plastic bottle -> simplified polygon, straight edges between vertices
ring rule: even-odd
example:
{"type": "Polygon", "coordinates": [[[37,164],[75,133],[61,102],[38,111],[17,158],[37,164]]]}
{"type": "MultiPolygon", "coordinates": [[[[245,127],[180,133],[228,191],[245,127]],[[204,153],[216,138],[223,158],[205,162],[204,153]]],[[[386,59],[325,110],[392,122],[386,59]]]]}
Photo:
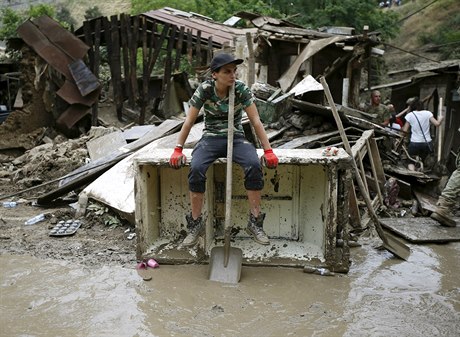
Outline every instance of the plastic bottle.
{"type": "Polygon", "coordinates": [[[7,202],[4,202],[2,203],[3,207],[8,208],[13,208],[17,206],[17,202],[11,201],[7,202]]]}
{"type": "Polygon", "coordinates": [[[43,213],[27,220],[24,224],[27,225],[32,225],[44,220],[45,220],[45,216],[43,213]]]}
{"type": "Polygon", "coordinates": [[[330,271],[329,269],[325,268],[318,268],[316,272],[314,273],[324,276],[334,276],[335,274],[335,273],[330,271]]]}
{"type": "Polygon", "coordinates": [[[328,276],[334,276],[335,274],[335,273],[326,268],[319,268],[306,265],[308,266],[304,266],[303,271],[304,273],[319,274],[317,275],[328,276]]]}

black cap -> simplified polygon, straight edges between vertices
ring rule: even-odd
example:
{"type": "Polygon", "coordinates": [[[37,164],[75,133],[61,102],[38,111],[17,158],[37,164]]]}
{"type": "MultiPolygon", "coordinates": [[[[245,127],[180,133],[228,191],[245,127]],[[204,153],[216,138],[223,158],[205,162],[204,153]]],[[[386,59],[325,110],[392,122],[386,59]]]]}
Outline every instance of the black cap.
{"type": "Polygon", "coordinates": [[[222,53],[215,56],[214,57],[211,62],[210,68],[212,72],[216,71],[223,66],[227,65],[228,64],[233,64],[237,65],[243,63],[243,59],[235,59],[232,55],[224,53],[222,53]]]}

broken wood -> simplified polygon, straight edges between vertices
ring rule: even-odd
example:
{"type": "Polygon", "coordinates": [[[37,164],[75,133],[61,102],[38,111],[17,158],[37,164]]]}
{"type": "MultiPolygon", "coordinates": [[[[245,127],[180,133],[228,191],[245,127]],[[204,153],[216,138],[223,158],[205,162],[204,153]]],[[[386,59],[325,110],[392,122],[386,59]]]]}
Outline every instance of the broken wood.
{"type": "Polygon", "coordinates": [[[383,247],[402,259],[407,260],[410,254],[410,249],[403,243],[385,234],[381,226],[378,218],[375,212],[371,201],[367,193],[360,175],[351,149],[339,116],[334,103],[333,99],[326,81],[322,76],[321,80],[327,99],[331,108],[345,147],[346,152],[352,157],[352,164],[354,171],[356,180],[367,207],[369,214],[373,221],[378,234],[383,242],[383,247]]]}
{"type": "Polygon", "coordinates": [[[133,153],[134,152],[155,140],[164,136],[182,124],[182,121],[172,120],[167,120],[161,124],[138,140],[118,149],[115,151],[100,159],[83,166],[59,179],[60,185],[58,188],[47,193],[38,198],[37,201],[40,204],[46,204],[59,197],[94,180],[117,163],[133,153]]]}
{"type": "Polygon", "coordinates": [[[248,57],[247,62],[248,60],[248,66],[247,85],[251,88],[252,86],[255,82],[255,60],[253,43],[252,38],[252,34],[249,32],[246,33],[246,38],[248,50],[248,57]]]}
{"type": "Polygon", "coordinates": [[[423,215],[426,216],[430,213],[434,211],[435,211],[436,207],[437,199],[420,191],[414,188],[413,193],[414,195],[419,204],[419,207],[422,212],[423,215]]]}

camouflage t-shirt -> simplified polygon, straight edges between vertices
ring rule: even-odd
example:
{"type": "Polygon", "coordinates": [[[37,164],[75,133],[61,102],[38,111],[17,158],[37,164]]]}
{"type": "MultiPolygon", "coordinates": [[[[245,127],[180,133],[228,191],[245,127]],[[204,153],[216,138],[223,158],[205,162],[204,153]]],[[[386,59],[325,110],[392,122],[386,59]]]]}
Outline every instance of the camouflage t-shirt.
{"type": "Polygon", "coordinates": [[[391,118],[391,114],[389,110],[386,105],[379,104],[381,105],[375,106],[372,105],[368,107],[367,112],[371,114],[376,114],[377,116],[372,122],[376,123],[377,124],[382,124],[385,120],[389,120],[391,118]]]}
{"type": "MultiPolygon", "coordinates": [[[[214,136],[227,135],[228,123],[229,100],[228,96],[222,99],[215,92],[215,80],[206,80],[198,87],[189,102],[190,105],[198,109],[204,108],[204,119],[205,125],[203,133],[207,136],[214,136]]],[[[254,95],[245,83],[237,80],[235,84],[235,96],[234,131],[235,135],[244,133],[241,121],[243,110],[254,102],[254,95]]]]}

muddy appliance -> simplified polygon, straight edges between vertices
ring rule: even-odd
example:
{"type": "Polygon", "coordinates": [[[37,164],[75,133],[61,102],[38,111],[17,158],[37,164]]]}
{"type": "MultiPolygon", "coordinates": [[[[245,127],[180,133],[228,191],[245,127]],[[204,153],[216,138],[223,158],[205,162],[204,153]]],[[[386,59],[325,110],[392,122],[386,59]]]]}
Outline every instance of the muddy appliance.
{"type": "MultiPolygon", "coordinates": [[[[239,165],[233,165],[232,202],[231,222],[233,227],[231,245],[243,251],[243,265],[257,265],[301,267],[308,265],[322,267],[326,266],[333,271],[347,272],[349,267],[349,251],[347,243],[348,217],[348,194],[351,184],[351,158],[341,149],[336,157],[324,157],[321,149],[302,150],[298,149],[274,149],[279,158],[279,167],[274,170],[264,169],[265,186],[262,192],[262,211],[266,213],[264,228],[270,239],[270,245],[265,246],[255,243],[245,232],[249,214],[248,203],[243,181],[244,175],[239,165]]],[[[224,236],[225,208],[226,159],[222,158],[213,163],[207,173],[207,181],[203,215],[206,226],[205,234],[193,248],[183,249],[179,244],[186,234],[186,223],[185,216],[190,210],[188,186],[188,165],[176,171],[168,166],[171,149],[158,149],[138,157],[134,160],[137,245],[138,259],[153,257],[161,263],[209,263],[212,248],[222,244],[224,236]]],[[[191,158],[191,149],[184,149],[188,162],[191,158]]],[[[264,153],[258,150],[259,157],[264,153]]]]}

